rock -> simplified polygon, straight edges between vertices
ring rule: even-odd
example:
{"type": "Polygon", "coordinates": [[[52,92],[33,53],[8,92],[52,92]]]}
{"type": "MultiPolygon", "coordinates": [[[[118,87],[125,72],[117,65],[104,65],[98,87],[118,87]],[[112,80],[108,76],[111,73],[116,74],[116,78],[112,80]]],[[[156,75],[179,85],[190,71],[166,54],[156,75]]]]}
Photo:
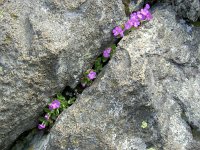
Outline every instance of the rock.
{"type": "Polygon", "coordinates": [[[64,89],[65,86],[75,87],[80,79],[81,75],[86,69],[90,68],[94,60],[101,52],[112,40],[111,30],[117,25],[115,23],[125,19],[124,6],[120,0],[98,0],[80,0],[76,1],[68,0],[63,1],[57,0],[43,0],[39,1],[15,0],[6,1],[1,5],[0,18],[1,23],[0,28],[0,104],[0,120],[1,124],[0,133],[0,150],[8,149],[10,144],[23,132],[36,126],[38,118],[48,101],[49,97],[64,89]]]}
{"type": "Polygon", "coordinates": [[[188,19],[192,21],[198,21],[196,20],[200,19],[200,1],[198,0],[173,0],[173,4],[175,8],[175,9],[180,16],[188,19]]]}
{"type": "Polygon", "coordinates": [[[130,150],[134,149],[141,150],[145,150],[149,148],[168,150],[191,150],[198,147],[199,143],[200,111],[200,60],[200,41],[197,35],[200,30],[189,32],[184,24],[179,22],[176,18],[176,14],[170,6],[157,6],[153,13],[153,20],[131,33],[120,41],[117,52],[92,85],[84,91],[79,97],[75,104],[61,114],[53,128],[51,130],[47,144],[47,150],[83,149],[86,150],[103,149],[130,150]],[[147,127],[142,129],[141,125],[145,120],[147,127]]]}

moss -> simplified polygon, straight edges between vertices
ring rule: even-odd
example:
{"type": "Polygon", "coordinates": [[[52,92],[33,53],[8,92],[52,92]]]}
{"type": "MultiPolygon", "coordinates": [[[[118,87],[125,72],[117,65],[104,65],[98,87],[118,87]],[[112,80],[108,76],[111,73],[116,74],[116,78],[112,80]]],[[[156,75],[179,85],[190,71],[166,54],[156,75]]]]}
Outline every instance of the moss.
{"type": "Polygon", "coordinates": [[[191,22],[191,24],[197,27],[200,27],[200,21],[195,21],[197,22],[191,22]]]}

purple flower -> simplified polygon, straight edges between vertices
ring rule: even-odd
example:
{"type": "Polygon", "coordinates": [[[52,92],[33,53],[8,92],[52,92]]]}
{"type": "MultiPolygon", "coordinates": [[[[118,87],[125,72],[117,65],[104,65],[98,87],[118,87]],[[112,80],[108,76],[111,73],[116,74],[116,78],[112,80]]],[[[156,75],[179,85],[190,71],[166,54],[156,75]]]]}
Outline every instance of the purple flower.
{"type": "Polygon", "coordinates": [[[87,76],[90,80],[92,80],[96,78],[96,71],[95,73],[92,69],[87,76]]]}
{"type": "Polygon", "coordinates": [[[117,26],[117,28],[116,26],[114,30],[113,28],[113,32],[114,36],[116,36],[120,35],[122,38],[124,36],[122,28],[119,26],[117,26]]]}
{"type": "Polygon", "coordinates": [[[109,58],[110,57],[111,49],[112,48],[108,48],[103,51],[103,55],[105,58],[109,58]]]}
{"type": "Polygon", "coordinates": [[[137,13],[137,17],[141,20],[145,20],[146,17],[140,12],[142,11],[138,11],[137,13]]]}
{"type": "Polygon", "coordinates": [[[144,8],[145,9],[147,10],[150,9],[150,5],[148,4],[146,4],[144,8]]]}
{"type": "Polygon", "coordinates": [[[146,15],[146,20],[148,20],[148,21],[152,19],[153,17],[150,12],[146,15]]]}
{"type": "Polygon", "coordinates": [[[130,17],[130,21],[132,22],[132,26],[137,27],[141,24],[140,23],[139,19],[137,15],[137,13],[132,13],[130,17]]]}
{"type": "Polygon", "coordinates": [[[133,22],[130,20],[128,20],[125,24],[125,30],[129,30],[133,25],[133,22]]]}
{"type": "MultiPolygon", "coordinates": [[[[150,5],[148,4],[146,4],[144,8],[145,9],[141,9],[139,16],[142,15],[143,15],[146,20],[151,20],[153,18],[150,12],[149,13],[150,5]]],[[[141,21],[143,19],[144,20],[142,17],[141,21]]]]}
{"type": "Polygon", "coordinates": [[[49,120],[50,117],[49,114],[46,114],[44,118],[47,120],[49,120]]]}
{"type": "Polygon", "coordinates": [[[46,127],[45,124],[41,123],[43,124],[38,124],[38,129],[44,129],[46,127]]]}
{"type": "Polygon", "coordinates": [[[134,20],[138,20],[139,19],[137,15],[137,13],[132,13],[130,16],[130,18],[134,20]]]}
{"type": "Polygon", "coordinates": [[[141,11],[140,11],[143,16],[144,16],[146,20],[151,20],[152,18],[152,16],[150,12],[146,9],[141,9],[141,11]]]}
{"type": "Polygon", "coordinates": [[[50,111],[51,110],[56,109],[60,107],[60,101],[56,100],[54,100],[49,106],[50,111]]]}

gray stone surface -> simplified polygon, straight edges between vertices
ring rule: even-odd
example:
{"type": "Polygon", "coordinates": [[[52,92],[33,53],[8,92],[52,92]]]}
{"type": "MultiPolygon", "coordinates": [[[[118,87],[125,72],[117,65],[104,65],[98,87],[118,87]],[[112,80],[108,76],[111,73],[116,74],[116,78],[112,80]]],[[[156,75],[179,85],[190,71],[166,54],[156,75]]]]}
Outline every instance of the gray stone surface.
{"type": "Polygon", "coordinates": [[[89,68],[93,62],[95,57],[100,54],[102,49],[106,47],[111,40],[111,31],[117,23],[125,18],[124,6],[120,0],[77,0],[79,1],[67,0],[63,1],[59,0],[15,0],[1,1],[0,10],[0,105],[0,149],[4,150],[23,132],[35,126],[39,115],[48,101],[48,98],[57,92],[61,91],[66,85],[73,87],[76,85],[83,71],[89,68]]]}
{"type": "Polygon", "coordinates": [[[200,41],[198,37],[200,31],[193,28],[188,32],[187,25],[181,23],[175,18],[176,14],[171,7],[162,6],[157,6],[153,14],[154,19],[122,39],[119,44],[117,52],[93,84],[82,93],[75,104],[61,114],[51,131],[47,147],[48,150],[74,150],[72,149],[81,150],[134,150],[145,150],[149,148],[168,150],[198,150],[199,146],[200,108],[200,56],[200,41]],[[142,121],[146,121],[148,125],[146,129],[141,128],[142,121]]]}
{"type": "Polygon", "coordinates": [[[198,0],[172,0],[172,4],[174,5],[176,12],[177,10],[178,15],[179,15],[192,21],[195,21],[200,18],[200,1],[198,0]]]}

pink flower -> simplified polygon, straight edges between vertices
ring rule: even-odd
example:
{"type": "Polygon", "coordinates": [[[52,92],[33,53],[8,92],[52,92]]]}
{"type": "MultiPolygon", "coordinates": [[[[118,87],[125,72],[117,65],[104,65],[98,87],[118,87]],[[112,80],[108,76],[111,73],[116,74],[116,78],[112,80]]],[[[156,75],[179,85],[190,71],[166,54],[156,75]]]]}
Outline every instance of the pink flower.
{"type": "Polygon", "coordinates": [[[44,129],[46,127],[45,124],[41,123],[43,124],[38,124],[38,129],[44,129]]]}
{"type": "Polygon", "coordinates": [[[44,118],[47,120],[49,120],[50,117],[49,114],[46,114],[44,118]]]}
{"type": "Polygon", "coordinates": [[[142,8],[138,15],[139,17],[140,15],[140,19],[141,18],[140,14],[141,15],[144,17],[140,20],[148,20],[148,21],[152,19],[153,18],[149,10],[150,9],[150,5],[148,4],[146,4],[143,10],[142,8]]]}
{"type": "Polygon", "coordinates": [[[87,76],[90,80],[92,80],[96,78],[96,71],[95,73],[92,69],[87,76]]]}
{"type": "Polygon", "coordinates": [[[54,100],[49,106],[50,111],[51,110],[56,109],[60,107],[60,101],[56,100],[54,100]]]}
{"type": "Polygon", "coordinates": [[[138,17],[136,13],[135,13],[131,14],[130,22],[131,21],[132,22],[132,26],[137,27],[140,25],[140,22],[138,17]]]}
{"type": "Polygon", "coordinates": [[[145,16],[140,12],[142,11],[138,11],[137,13],[137,17],[141,20],[145,20],[145,16]]]}
{"type": "Polygon", "coordinates": [[[146,4],[144,9],[148,10],[149,8],[150,10],[150,5],[148,4],[146,4]]]}
{"type": "Polygon", "coordinates": [[[129,30],[133,25],[133,22],[130,20],[128,20],[125,24],[125,30],[129,30]]]}
{"type": "Polygon", "coordinates": [[[124,36],[122,28],[119,26],[117,26],[117,28],[116,26],[114,30],[113,28],[113,32],[114,36],[116,36],[120,35],[122,38],[124,36]]]}
{"type": "Polygon", "coordinates": [[[105,58],[109,58],[110,57],[111,49],[112,48],[108,48],[103,51],[103,55],[105,58]]]}

